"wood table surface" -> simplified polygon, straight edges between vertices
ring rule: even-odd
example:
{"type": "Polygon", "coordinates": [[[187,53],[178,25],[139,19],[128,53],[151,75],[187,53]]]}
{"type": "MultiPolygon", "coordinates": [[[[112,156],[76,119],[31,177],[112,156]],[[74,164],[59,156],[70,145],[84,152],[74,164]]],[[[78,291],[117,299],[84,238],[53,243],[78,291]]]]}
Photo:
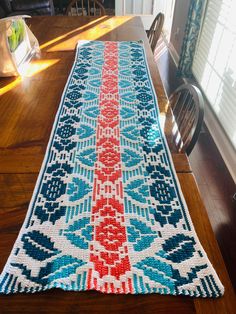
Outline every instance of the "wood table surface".
{"type": "Polygon", "coordinates": [[[62,93],[74,59],[76,42],[80,39],[105,40],[143,40],[154,85],[157,95],[161,118],[174,163],[187,204],[197,233],[202,244],[225,287],[225,295],[217,299],[194,298],[179,296],[165,296],[156,294],[144,295],[110,295],[97,292],[66,292],[59,289],[55,289],[34,294],[17,294],[8,296],[0,295],[0,313],[129,313],[208,313],[235,313],[236,306],[234,292],[220,252],[211,227],[186,155],[176,151],[172,136],[173,119],[168,104],[167,98],[144,30],[141,21],[138,17],[110,17],[106,16],[98,18],[56,16],[58,17],[35,17],[29,20],[28,24],[38,39],[41,47],[41,56],[32,62],[26,77],[22,78],[0,78],[0,207],[0,271],[4,266],[24,219],[45,152],[52,126],[62,93]]]}

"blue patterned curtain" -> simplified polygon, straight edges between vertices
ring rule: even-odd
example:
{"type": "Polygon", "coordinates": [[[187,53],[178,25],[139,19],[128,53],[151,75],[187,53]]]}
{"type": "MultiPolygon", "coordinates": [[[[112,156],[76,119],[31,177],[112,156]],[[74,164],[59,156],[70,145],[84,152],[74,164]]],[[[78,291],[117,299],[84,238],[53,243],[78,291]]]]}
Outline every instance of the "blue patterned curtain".
{"type": "Polygon", "coordinates": [[[190,78],[192,77],[192,66],[194,54],[199,33],[202,19],[203,12],[204,8],[205,0],[190,0],[190,5],[189,9],[187,22],[186,24],[185,33],[182,46],[178,68],[178,75],[190,78]]]}

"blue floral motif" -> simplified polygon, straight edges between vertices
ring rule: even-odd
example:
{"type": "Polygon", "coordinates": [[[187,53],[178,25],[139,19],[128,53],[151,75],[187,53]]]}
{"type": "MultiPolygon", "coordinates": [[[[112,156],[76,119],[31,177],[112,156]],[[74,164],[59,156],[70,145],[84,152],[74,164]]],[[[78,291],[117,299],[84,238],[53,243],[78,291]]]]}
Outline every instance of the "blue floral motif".
{"type": "Polygon", "coordinates": [[[70,138],[75,134],[76,131],[74,125],[80,121],[80,120],[79,116],[75,115],[72,116],[68,115],[64,115],[60,120],[59,126],[58,127],[58,131],[55,137],[54,146],[59,152],[64,150],[69,152],[71,150],[76,147],[76,142],[70,138]]]}
{"type": "Polygon", "coordinates": [[[70,195],[69,200],[72,201],[76,201],[81,199],[92,190],[91,186],[87,183],[81,179],[74,177],[72,180],[72,182],[68,184],[68,187],[67,194],[70,195]]]}
{"type": "Polygon", "coordinates": [[[59,108],[46,156],[24,226],[5,268],[0,276],[0,293],[33,292],[59,287],[65,290],[81,291],[93,287],[104,292],[127,293],[154,293],[218,297],[225,291],[199,244],[178,188],[158,119],[157,104],[146,64],[143,45],[138,42],[126,42],[108,43],[91,41],[79,44],[74,65],[59,108]],[[100,119],[99,112],[103,116],[111,114],[102,110],[105,103],[115,107],[112,113],[114,123],[106,124],[106,118],[100,119]],[[110,79],[115,84],[114,93],[110,92],[106,86],[103,91],[107,94],[107,98],[101,94],[100,84],[110,79]],[[104,167],[106,155],[114,157],[115,167],[104,167]],[[104,53],[106,46],[117,47],[115,54],[112,49],[104,53]],[[104,56],[108,61],[103,72],[104,56]],[[115,149],[116,156],[110,152],[115,149]]]}
{"type": "MultiPolygon", "coordinates": [[[[132,67],[133,69],[133,77],[136,84],[135,89],[137,93],[138,107],[139,122],[141,125],[140,134],[143,144],[144,158],[146,162],[146,168],[147,174],[151,179],[148,185],[150,194],[154,201],[153,205],[150,211],[154,216],[154,219],[162,226],[169,224],[176,227],[177,223],[183,218],[181,204],[178,203],[175,188],[172,180],[166,181],[166,176],[167,172],[165,167],[159,167],[160,161],[157,160],[156,155],[160,156],[160,154],[163,150],[162,136],[160,132],[160,127],[154,118],[156,115],[152,96],[152,91],[149,84],[142,86],[141,82],[148,82],[148,77],[146,73],[145,65],[137,65],[132,67]],[[143,114],[148,111],[152,112],[151,115],[143,114]]],[[[135,57],[131,55],[131,59],[135,62],[135,57]]],[[[161,160],[165,164],[168,160],[161,160]]],[[[188,225],[187,220],[186,223],[188,225]]]]}
{"type": "Polygon", "coordinates": [[[80,52],[80,55],[88,60],[90,60],[92,58],[91,55],[91,48],[87,48],[83,49],[83,47],[80,52]]]}
{"type": "Polygon", "coordinates": [[[86,217],[83,218],[76,221],[66,229],[64,230],[63,230],[62,234],[74,245],[82,249],[88,249],[89,243],[92,239],[92,234],[93,228],[91,224],[90,223],[90,218],[86,217]]]}
{"type": "Polygon", "coordinates": [[[143,222],[138,220],[139,219],[130,219],[130,226],[127,227],[128,234],[128,238],[129,242],[134,243],[133,247],[135,251],[142,251],[150,247],[151,245],[154,241],[157,236],[157,232],[152,230],[152,229],[143,222]]]}
{"type": "Polygon", "coordinates": [[[56,176],[62,177],[68,174],[72,173],[73,168],[66,162],[65,163],[59,162],[55,162],[55,163],[50,165],[47,169],[47,173],[52,174],[54,175],[52,176],[58,177],[56,176]]]}
{"type": "Polygon", "coordinates": [[[163,257],[175,263],[179,263],[188,259],[192,257],[195,251],[194,245],[196,244],[196,243],[193,237],[187,236],[183,234],[178,234],[174,236],[169,238],[162,244],[163,250],[159,251],[158,255],[163,257]]]}
{"type": "Polygon", "coordinates": [[[39,272],[37,276],[32,275],[32,269],[27,268],[24,264],[14,263],[10,264],[13,265],[11,266],[16,268],[21,269],[23,275],[29,280],[35,283],[45,286],[58,279],[64,278],[68,278],[71,274],[75,274],[77,269],[83,265],[87,263],[77,258],[73,257],[69,255],[64,255],[59,257],[58,257],[52,261],[48,262],[45,266],[41,267],[39,272]]]}
{"type": "Polygon", "coordinates": [[[124,153],[122,155],[122,160],[125,164],[126,167],[130,167],[137,166],[142,160],[142,156],[138,154],[132,150],[128,149],[124,149],[124,153]]]}
{"type": "Polygon", "coordinates": [[[78,134],[80,139],[88,138],[90,136],[95,134],[95,130],[87,125],[83,124],[82,123],[77,131],[78,134]]]}
{"type": "Polygon", "coordinates": [[[86,149],[83,151],[79,152],[76,156],[76,158],[82,162],[84,164],[88,166],[93,167],[95,163],[96,159],[96,152],[94,148],[90,148],[92,149],[86,149]]]}
{"type": "Polygon", "coordinates": [[[92,107],[90,108],[89,108],[83,111],[83,115],[84,114],[89,117],[92,118],[90,117],[94,118],[98,118],[97,117],[99,113],[99,109],[92,107]]]}
{"type": "Polygon", "coordinates": [[[142,91],[141,93],[140,91],[137,97],[139,101],[140,100],[142,103],[143,104],[147,103],[148,101],[152,100],[152,96],[151,95],[147,93],[142,91]]]}
{"type": "MultiPolygon", "coordinates": [[[[157,181],[157,180],[154,181],[150,188],[151,195],[157,199],[159,200],[160,204],[171,204],[171,202],[175,197],[176,196],[174,187],[170,185],[170,183],[160,179],[160,180],[157,181]]],[[[156,177],[154,173],[153,175],[153,177],[154,175],[156,180],[156,177]]]]}
{"type": "Polygon", "coordinates": [[[132,82],[128,80],[123,80],[125,79],[119,81],[119,88],[125,89],[123,88],[130,88],[128,87],[132,86],[132,82]]]}
{"type": "Polygon", "coordinates": [[[61,139],[58,141],[55,140],[54,145],[55,148],[60,152],[64,150],[69,152],[71,150],[76,147],[76,142],[71,141],[70,139],[68,140],[61,139]]]}
{"type": "Polygon", "coordinates": [[[72,125],[79,122],[80,121],[80,117],[79,117],[76,115],[67,115],[63,116],[60,120],[60,123],[68,124],[72,125]]]}
{"type": "Polygon", "coordinates": [[[123,133],[121,134],[131,140],[137,140],[137,138],[139,134],[138,130],[132,126],[127,126],[129,127],[124,128],[121,133],[123,133]]]}
{"type": "Polygon", "coordinates": [[[134,60],[139,60],[142,56],[142,54],[141,54],[139,49],[134,50],[136,49],[132,49],[132,53],[131,54],[134,60]]]}
{"type": "Polygon", "coordinates": [[[52,177],[52,178],[47,180],[42,186],[41,193],[45,198],[46,199],[50,201],[54,201],[58,198],[65,193],[66,188],[66,184],[58,177],[52,177]]]}
{"type": "Polygon", "coordinates": [[[86,91],[83,96],[85,100],[85,101],[89,101],[93,100],[97,98],[97,94],[94,93],[90,91],[86,91]]]}
{"type": "Polygon", "coordinates": [[[68,101],[67,99],[64,103],[65,107],[70,108],[68,109],[73,108],[77,109],[80,108],[83,104],[83,103],[76,100],[77,101],[72,100],[68,101]]]}
{"type": "Polygon", "coordinates": [[[63,125],[65,126],[60,126],[62,127],[58,128],[58,134],[61,138],[65,139],[69,138],[74,135],[76,130],[75,129],[75,128],[70,125],[63,125]]]}
{"type": "Polygon", "coordinates": [[[124,107],[123,107],[120,112],[122,119],[127,119],[131,118],[135,116],[135,112],[132,110],[128,108],[124,107]]]}
{"type": "Polygon", "coordinates": [[[56,221],[65,215],[66,211],[66,206],[61,206],[59,203],[55,202],[46,202],[45,206],[37,206],[35,209],[35,214],[41,222],[42,223],[48,221],[52,222],[54,225],[56,221]]]}
{"type": "Polygon", "coordinates": [[[83,75],[88,72],[88,71],[87,67],[88,69],[88,64],[82,64],[84,65],[80,65],[76,67],[74,71],[75,71],[76,74],[83,75]]]}
{"type": "Polygon", "coordinates": [[[141,203],[146,203],[146,199],[149,195],[148,190],[148,186],[144,184],[143,180],[139,179],[136,179],[131,182],[125,187],[125,190],[129,196],[133,198],[135,200],[141,203]]]}
{"type": "Polygon", "coordinates": [[[37,260],[42,261],[60,253],[61,251],[56,249],[54,244],[49,237],[38,231],[34,230],[27,233],[22,236],[23,248],[29,256],[37,260]]]}
{"type": "Polygon", "coordinates": [[[99,70],[94,67],[92,67],[89,71],[89,75],[98,75],[99,74],[99,70]]]}
{"type": "Polygon", "coordinates": [[[159,129],[157,125],[153,125],[150,127],[146,127],[141,130],[141,134],[145,139],[149,146],[155,146],[153,145],[157,144],[158,138],[159,140],[160,133],[159,129]]]}
{"type": "Polygon", "coordinates": [[[72,91],[68,93],[67,94],[67,98],[69,98],[71,100],[75,101],[79,99],[79,97],[80,99],[82,95],[83,94],[77,91],[72,91]]]}
{"type": "MultiPolygon", "coordinates": [[[[175,226],[176,226],[178,222],[182,219],[182,215],[181,210],[177,207],[178,208],[174,208],[170,205],[158,205],[153,211],[154,219],[158,222],[159,222],[161,226],[168,224],[175,226]]],[[[155,197],[157,196],[155,195],[151,194],[155,197]]]]}
{"type": "Polygon", "coordinates": [[[203,269],[204,269],[208,266],[205,264],[191,268],[190,272],[188,272],[186,276],[181,276],[178,270],[173,267],[173,266],[154,257],[147,257],[133,266],[143,271],[144,275],[148,277],[153,281],[157,282],[169,288],[171,293],[174,294],[177,287],[190,283],[192,283],[195,278],[197,278],[197,273],[203,269]]]}

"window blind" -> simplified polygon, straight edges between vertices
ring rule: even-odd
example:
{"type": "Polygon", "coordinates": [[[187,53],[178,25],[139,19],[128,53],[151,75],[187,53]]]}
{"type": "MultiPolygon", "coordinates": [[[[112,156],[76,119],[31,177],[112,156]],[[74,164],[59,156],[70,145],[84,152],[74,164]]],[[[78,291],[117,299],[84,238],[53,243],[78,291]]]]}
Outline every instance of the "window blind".
{"type": "Polygon", "coordinates": [[[200,85],[208,101],[234,148],[236,149],[236,14],[236,0],[208,0],[204,19],[193,63],[193,74],[200,85]]]}

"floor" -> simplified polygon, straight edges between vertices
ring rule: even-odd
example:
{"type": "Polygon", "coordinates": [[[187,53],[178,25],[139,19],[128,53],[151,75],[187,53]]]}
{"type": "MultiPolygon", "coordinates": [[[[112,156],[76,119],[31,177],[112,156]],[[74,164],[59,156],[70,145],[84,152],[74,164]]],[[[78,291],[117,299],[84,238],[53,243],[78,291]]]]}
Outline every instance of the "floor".
{"type": "MultiPolygon", "coordinates": [[[[190,156],[190,164],[198,184],[201,195],[209,216],[210,221],[217,240],[233,285],[236,290],[236,217],[236,200],[232,198],[236,190],[234,182],[206,126],[204,124],[197,143],[190,156]]],[[[176,66],[166,46],[163,41],[159,41],[155,54],[155,58],[161,75],[162,80],[168,96],[174,91],[176,87],[183,83],[182,79],[176,77],[176,66]]]]}

